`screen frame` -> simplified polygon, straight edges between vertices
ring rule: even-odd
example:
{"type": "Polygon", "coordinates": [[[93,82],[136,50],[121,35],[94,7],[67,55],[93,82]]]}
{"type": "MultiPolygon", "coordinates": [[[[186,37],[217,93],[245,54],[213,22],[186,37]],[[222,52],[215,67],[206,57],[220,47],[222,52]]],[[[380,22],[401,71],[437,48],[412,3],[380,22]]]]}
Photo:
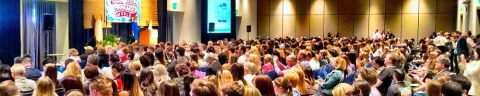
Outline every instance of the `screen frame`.
{"type": "Polygon", "coordinates": [[[231,4],[231,9],[230,13],[231,19],[231,25],[230,33],[210,33],[209,34],[207,26],[208,28],[208,1],[211,1],[209,0],[201,0],[201,34],[201,42],[205,42],[203,43],[210,41],[221,40],[225,38],[230,39],[236,39],[236,17],[235,12],[236,4],[235,0],[230,0],[231,4]]]}

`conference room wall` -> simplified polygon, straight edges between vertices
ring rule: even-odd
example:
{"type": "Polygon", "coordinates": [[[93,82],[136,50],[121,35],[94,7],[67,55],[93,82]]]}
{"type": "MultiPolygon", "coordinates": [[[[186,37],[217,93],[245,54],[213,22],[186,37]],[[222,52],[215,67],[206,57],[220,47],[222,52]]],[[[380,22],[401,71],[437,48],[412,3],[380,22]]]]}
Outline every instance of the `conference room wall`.
{"type": "MultiPolygon", "coordinates": [[[[201,21],[200,23],[201,17],[201,0],[167,0],[167,11],[176,11],[182,13],[183,17],[177,16],[176,20],[173,21],[175,27],[179,29],[173,32],[173,41],[180,41],[182,40],[190,42],[200,42],[202,37],[201,36],[201,21]],[[177,2],[177,9],[173,10],[173,2],[177,2]]],[[[237,30],[236,35],[238,39],[253,39],[257,37],[257,18],[262,18],[257,16],[257,0],[238,0],[237,4],[238,12],[238,16],[233,18],[241,19],[239,23],[237,20],[237,24],[238,29],[237,30]],[[252,29],[249,34],[246,29],[247,25],[251,25],[252,29]]],[[[259,20],[266,20],[264,19],[258,19],[259,20]]],[[[262,27],[265,28],[267,27],[262,27]]]]}
{"type": "Polygon", "coordinates": [[[237,39],[245,39],[243,40],[249,39],[253,39],[257,37],[257,30],[254,30],[258,28],[257,25],[257,0],[238,0],[236,7],[238,8],[239,14],[238,14],[241,19],[239,23],[238,21],[236,22],[240,24],[238,26],[237,24],[238,29],[236,33],[237,39]],[[247,25],[251,25],[251,31],[249,34],[246,29],[247,25]]]}
{"type": "Polygon", "coordinates": [[[453,23],[456,17],[455,12],[455,0],[353,0],[284,0],[258,0],[258,35],[269,37],[281,37],[292,36],[296,37],[305,36],[326,36],[328,32],[334,34],[338,32],[340,36],[372,37],[376,29],[383,30],[389,29],[398,37],[402,39],[421,38],[428,36],[435,31],[455,31],[455,27],[453,23]],[[291,27],[293,28],[284,28],[286,27],[291,27]],[[296,29],[293,31],[290,29],[296,29]],[[303,21],[308,20],[308,22],[303,21]]]}

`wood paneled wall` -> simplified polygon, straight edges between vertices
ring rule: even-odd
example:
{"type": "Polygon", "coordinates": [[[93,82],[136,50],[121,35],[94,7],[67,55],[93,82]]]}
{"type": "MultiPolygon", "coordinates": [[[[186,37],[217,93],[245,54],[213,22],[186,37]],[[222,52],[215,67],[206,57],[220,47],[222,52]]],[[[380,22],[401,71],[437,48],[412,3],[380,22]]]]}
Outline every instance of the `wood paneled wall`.
{"type": "Polygon", "coordinates": [[[415,38],[416,39],[425,37],[436,31],[455,31],[456,4],[455,0],[257,0],[258,6],[257,16],[258,30],[258,36],[275,37],[282,37],[321,36],[325,36],[329,33],[336,34],[337,32],[342,36],[372,37],[376,29],[383,30],[389,29],[398,37],[405,39],[415,38]]]}

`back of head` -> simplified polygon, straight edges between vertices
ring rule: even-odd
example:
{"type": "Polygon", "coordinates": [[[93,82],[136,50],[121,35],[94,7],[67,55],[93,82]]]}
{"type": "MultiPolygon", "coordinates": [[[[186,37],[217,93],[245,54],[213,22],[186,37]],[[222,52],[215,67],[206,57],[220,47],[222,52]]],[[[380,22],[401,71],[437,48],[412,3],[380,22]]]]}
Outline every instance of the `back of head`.
{"type": "Polygon", "coordinates": [[[112,85],[111,80],[104,76],[99,76],[96,78],[92,81],[91,80],[90,87],[93,91],[94,90],[103,96],[111,96],[113,93],[112,85]]]}
{"type": "Polygon", "coordinates": [[[436,80],[432,80],[431,82],[427,83],[426,88],[426,94],[429,96],[441,96],[441,92],[442,88],[441,90],[442,86],[442,83],[436,80]]]}
{"type": "Polygon", "coordinates": [[[196,79],[198,80],[194,80],[194,81],[191,85],[191,90],[190,95],[193,96],[219,96],[219,93],[217,91],[217,86],[213,83],[209,81],[201,79],[196,79]]]}
{"type": "Polygon", "coordinates": [[[293,95],[291,83],[290,84],[289,80],[283,77],[279,77],[277,78],[272,82],[276,85],[274,86],[276,86],[280,87],[284,89],[285,89],[285,90],[289,95],[293,95]]]}
{"type": "Polygon", "coordinates": [[[98,65],[99,61],[99,57],[96,55],[89,55],[87,60],[87,64],[91,64],[99,66],[98,65]]]}
{"type": "MultiPolygon", "coordinates": [[[[72,62],[68,64],[64,73],[66,77],[67,76],[75,76],[79,78],[80,78],[82,77],[81,68],[79,64],[77,63],[79,62],[72,62]]],[[[86,67],[85,68],[86,70],[86,67]]]]}
{"type": "Polygon", "coordinates": [[[24,70],[26,70],[24,65],[22,64],[15,64],[10,68],[12,69],[10,69],[12,74],[17,74],[21,76],[24,76],[26,71],[24,70]]]}
{"type": "Polygon", "coordinates": [[[109,61],[113,63],[119,62],[120,61],[120,57],[116,54],[110,54],[109,57],[109,61]]]}
{"type": "Polygon", "coordinates": [[[377,73],[375,69],[371,68],[362,68],[359,72],[359,74],[362,78],[363,79],[367,81],[370,85],[372,85],[376,84],[377,80],[377,73]]]}
{"type": "Polygon", "coordinates": [[[3,96],[15,96],[19,95],[19,91],[15,84],[16,83],[10,80],[6,80],[8,81],[4,81],[0,83],[0,95],[3,96]]]}
{"type": "Polygon", "coordinates": [[[171,80],[166,80],[168,81],[164,81],[160,84],[159,89],[160,87],[160,93],[158,93],[162,95],[160,96],[178,96],[180,95],[179,86],[175,81],[171,80]]]}
{"type": "Polygon", "coordinates": [[[363,96],[369,96],[371,89],[369,82],[368,82],[364,80],[358,80],[360,81],[356,81],[353,83],[353,87],[356,89],[354,90],[355,92],[359,91],[361,92],[363,96]]]}
{"type": "Polygon", "coordinates": [[[444,96],[462,96],[463,88],[462,90],[462,85],[456,82],[450,81],[447,82],[443,84],[441,89],[443,90],[441,91],[444,96]]]}
{"type": "Polygon", "coordinates": [[[245,86],[244,91],[245,89],[244,94],[243,96],[262,96],[262,95],[258,89],[252,86],[245,86]]]}
{"type": "Polygon", "coordinates": [[[130,70],[133,71],[140,71],[140,70],[142,67],[141,63],[139,62],[141,61],[133,61],[132,63],[128,65],[130,70]]]}
{"type": "Polygon", "coordinates": [[[244,92],[244,86],[238,82],[230,82],[226,83],[222,88],[221,91],[223,95],[232,96],[243,96],[244,92]]]}
{"type": "Polygon", "coordinates": [[[262,95],[265,96],[275,96],[275,94],[272,81],[270,77],[266,75],[260,75],[256,76],[253,80],[253,82],[256,88],[258,88],[262,95]]]}
{"type": "Polygon", "coordinates": [[[354,91],[352,86],[348,84],[344,83],[341,83],[337,85],[333,88],[332,92],[333,96],[347,96],[348,94],[352,94],[353,90],[354,91]]]}
{"type": "Polygon", "coordinates": [[[466,91],[469,91],[472,84],[468,78],[462,75],[455,75],[451,77],[451,81],[457,82],[458,83],[462,85],[462,89],[466,91]]]}
{"type": "Polygon", "coordinates": [[[248,69],[249,74],[253,74],[254,75],[258,74],[258,73],[260,70],[261,69],[260,66],[258,66],[255,64],[251,62],[246,62],[244,65],[246,69],[247,71],[248,69]]]}
{"type": "Polygon", "coordinates": [[[85,77],[88,79],[92,79],[97,76],[99,76],[99,74],[100,74],[97,66],[86,66],[84,70],[83,69],[85,77]]]}
{"type": "Polygon", "coordinates": [[[163,80],[167,80],[171,78],[169,76],[168,78],[168,73],[166,67],[163,65],[155,65],[154,70],[153,68],[153,73],[155,77],[156,78],[154,78],[156,82],[159,82],[163,80]]]}
{"type": "Polygon", "coordinates": [[[44,75],[50,78],[54,83],[58,88],[59,86],[58,82],[59,83],[57,79],[57,68],[55,64],[47,64],[43,67],[45,67],[44,75]]]}
{"type": "Polygon", "coordinates": [[[66,92],[72,90],[76,90],[74,89],[81,91],[83,93],[84,93],[83,88],[83,84],[80,78],[79,78],[75,76],[65,76],[61,82],[60,82],[66,92]]]}
{"type": "Polygon", "coordinates": [[[405,72],[401,69],[395,69],[394,75],[393,75],[396,79],[398,81],[404,81],[405,77],[405,72]]]}
{"type": "Polygon", "coordinates": [[[189,73],[190,73],[189,67],[185,64],[179,64],[175,66],[175,71],[176,71],[178,76],[181,77],[179,76],[183,76],[189,73]]]}
{"type": "Polygon", "coordinates": [[[141,55],[143,56],[140,56],[139,60],[143,68],[145,68],[151,66],[151,63],[150,62],[154,61],[150,59],[149,56],[145,55],[141,55]]]}
{"type": "Polygon", "coordinates": [[[72,90],[74,91],[66,91],[69,93],[65,93],[65,96],[85,96],[81,91],[77,90],[72,90]]]}
{"type": "Polygon", "coordinates": [[[243,80],[244,72],[244,68],[242,64],[238,63],[234,63],[231,68],[230,70],[232,74],[234,81],[243,80]]]}
{"type": "Polygon", "coordinates": [[[116,62],[118,63],[113,63],[111,66],[112,70],[115,69],[113,70],[117,70],[116,71],[121,73],[121,72],[125,71],[125,66],[123,66],[123,64],[116,62]]]}
{"type": "Polygon", "coordinates": [[[234,81],[233,78],[232,73],[228,70],[223,70],[219,72],[219,77],[221,78],[219,78],[221,83],[223,84],[224,83],[234,81]]]}
{"type": "Polygon", "coordinates": [[[37,81],[37,85],[33,93],[33,95],[38,96],[55,96],[56,93],[55,92],[54,82],[49,78],[44,76],[44,77],[39,78],[37,81]]]}
{"type": "Polygon", "coordinates": [[[292,87],[296,87],[299,81],[299,77],[300,78],[296,72],[292,70],[288,70],[284,72],[284,76],[286,80],[287,79],[290,83],[292,87]]]}
{"type": "Polygon", "coordinates": [[[2,82],[8,80],[13,80],[12,75],[11,77],[11,73],[10,66],[1,64],[0,67],[0,82],[2,82]]]}

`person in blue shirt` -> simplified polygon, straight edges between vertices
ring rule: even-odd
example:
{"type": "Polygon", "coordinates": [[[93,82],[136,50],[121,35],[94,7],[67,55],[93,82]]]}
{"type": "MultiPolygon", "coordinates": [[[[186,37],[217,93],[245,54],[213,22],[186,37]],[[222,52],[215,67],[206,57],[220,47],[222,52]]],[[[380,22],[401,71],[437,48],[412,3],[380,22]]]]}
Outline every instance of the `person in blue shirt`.
{"type": "Polygon", "coordinates": [[[132,31],[135,42],[138,42],[139,38],[139,28],[138,24],[136,20],[137,20],[137,16],[135,16],[132,20],[132,24],[131,28],[132,26],[132,31]]]}

